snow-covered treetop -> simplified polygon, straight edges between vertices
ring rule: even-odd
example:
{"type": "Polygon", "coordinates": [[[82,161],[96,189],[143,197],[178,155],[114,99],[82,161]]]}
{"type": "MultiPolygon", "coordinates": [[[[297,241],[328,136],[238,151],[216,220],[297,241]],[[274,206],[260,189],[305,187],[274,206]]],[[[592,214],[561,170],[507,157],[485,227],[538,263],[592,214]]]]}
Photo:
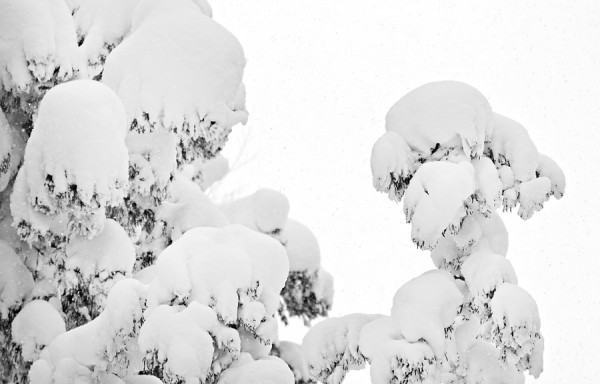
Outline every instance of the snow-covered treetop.
{"type": "Polygon", "coordinates": [[[245,60],[241,45],[233,35],[202,12],[200,7],[188,0],[152,0],[139,4],[132,18],[132,32],[120,45],[111,52],[105,63],[103,82],[118,93],[125,105],[131,129],[138,132],[171,131],[178,135],[178,163],[190,162],[198,157],[211,158],[222,148],[233,125],[246,122],[245,95],[242,79],[245,60]]]}
{"type": "Polygon", "coordinates": [[[456,234],[467,215],[478,212],[488,218],[501,204],[504,210],[510,210],[519,205],[518,213],[525,220],[543,207],[543,203],[552,195],[559,199],[564,194],[565,180],[562,170],[548,156],[540,155],[525,129],[519,124],[492,111],[490,105],[482,94],[471,86],[456,81],[442,81],[427,84],[408,93],[391,108],[386,118],[386,133],[374,144],[371,157],[373,184],[376,190],[387,193],[391,199],[399,202],[404,196],[404,208],[408,222],[412,223],[413,241],[420,247],[432,250],[443,236],[456,234]]]}
{"type": "Polygon", "coordinates": [[[86,222],[85,216],[97,214],[104,216],[105,207],[119,205],[126,194],[128,181],[128,156],[125,141],[126,126],[124,109],[118,97],[106,86],[98,82],[87,80],[78,80],[61,84],[52,88],[42,100],[33,131],[26,147],[24,164],[21,170],[27,190],[28,202],[38,212],[52,216],[63,213],[70,213],[76,221],[71,221],[71,226],[79,232],[86,235],[92,235],[101,230],[103,220],[86,222]]]}
{"type": "Polygon", "coordinates": [[[0,5],[0,85],[3,90],[16,93],[33,91],[38,93],[41,89],[31,89],[35,86],[48,87],[59,81],[63,81],[70,78],[80,69],[81,63],[80,54],[78,49],[75,30],[69,10],[64,0],[48,0],[44,1],[30,0],[1,0],[0,5]]]}
{"type": "Polygon", "coordinates": [[[461,148],[466,156],[479,157],[483,154],[484,142],[490,138],[492,131],[493,117],[491,108],[486,98],[476,89],[466,84],[455,81],[440,81],[426,84],[408,93],[392,106],[386,117],[386,130],[399,133],[412,150],[428,156],[436,146],[461,148]]]}

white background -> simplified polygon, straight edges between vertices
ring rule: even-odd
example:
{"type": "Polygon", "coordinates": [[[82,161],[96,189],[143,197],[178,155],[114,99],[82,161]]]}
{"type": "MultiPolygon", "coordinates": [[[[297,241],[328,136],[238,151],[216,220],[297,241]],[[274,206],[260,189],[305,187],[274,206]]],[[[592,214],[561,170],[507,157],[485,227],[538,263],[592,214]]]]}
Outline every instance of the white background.
{"type": "MultiPolygon", "coordinates": [[[[519,277],[519,283],[536,298],[542,320],[542,332],[546,338],[545,369],[537,383],[597,383],[600,339],[600,256],[597,245],[600,234],[598,199],[600,98],[600,1],[471,1],[443,2],[386,0],[366,1],[285,0],[257,1],[211,0],[215,18],[241,40],[247,59],[245,78],[250,119],[246,127],[238,126],[233,131],[247,138],[241,161],[216,192],[245,194],[264,186],[282,191],[291,201],[291,216],[310,226],[320,241],[324,267],[335,275],[334,317],[354,312],[389,314],[394,293],[404,282],[433,267],[428,254],[413,246],[401,207],[372,189],[369,162],[371,145],[384,131],[384,116],[393,103],[408,91],[430,81],[452,79],[472,84],[488,97],[493,109],[524,124],[540,151],[556,159],[567,175],[567,191],[562,201],[550,200],[543,211],[524,223],[514,212],[503,214],[510,238],[509,255],[519,277]]],[[[282,330],[283,337],[300,341],[305,331],[298,325],[282,330]]],[[[367,370],[349,373],[345,384],[369,382],[367,370]]],[[[241,139],[233,137],[231,152],[239,151],[241,139]]]]}

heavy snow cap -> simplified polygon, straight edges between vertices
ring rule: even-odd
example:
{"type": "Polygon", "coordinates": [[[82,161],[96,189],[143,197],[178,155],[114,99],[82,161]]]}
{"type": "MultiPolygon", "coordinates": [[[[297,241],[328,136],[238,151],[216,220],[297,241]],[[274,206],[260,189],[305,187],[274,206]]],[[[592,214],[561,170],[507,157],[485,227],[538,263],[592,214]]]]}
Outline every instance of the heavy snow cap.
{"type": "Polygon", "coordinates": [[[462,147],[465,154],[470,157],[481,157],[484,149],[484,142],[491,137],[493,124],[493,116],[491,107],[485,97],[476,89],[464,83],[453,81],[440,81],[426,84],[408,93],[392,106],[386,117],[386,130],[398,132],[412,149],[424,155],[429,155],[436,146],[451,148],[462,147]]]}
{"type": "Polygon", "coordinates": [[[242,78],[245,60],[241,45],[231,33],[204,14],[198,6],[188,0],[157,1],[142,2],[134,14],[132,33],[107,57],[102,81],[119,94],[126,107],[128,120],[132,125],[132,129],[142,132],[162,130],[174,131],[181,138],[178,160],[187,162],[199,157],[209,158],[215,155],[224,144],[232,126],[247,119],[243,96],[242,78]]]}
{"type": "MultiPolygon", "coordinates": [[[[27,184],[30,204],[42,213],[53,214],[68,211],[79,217],[101,212],[105,207],[119,205],[126,193],[128,174],[128,156],[124,141],[126,130],[125,110],[115,93],[101,83],[88,80],[76,80],[53,87],[42,100],[33,131],[26,147],[24,168],[27,172],[27,184]]],[[[101,230],[101,224],[96,224],[89,230],[93,233],[101,230]]]]}
{"type": "Polygon", "coordinates": [[[76,39],[75,30],[67,4],[62,0],[1,0],[0,5],[0,87],[8,91],[19,92],[28,92],[33,84],[47,82],[53,79],[63,81],[73,76],[79,69],[81,61],[76,39]]]}

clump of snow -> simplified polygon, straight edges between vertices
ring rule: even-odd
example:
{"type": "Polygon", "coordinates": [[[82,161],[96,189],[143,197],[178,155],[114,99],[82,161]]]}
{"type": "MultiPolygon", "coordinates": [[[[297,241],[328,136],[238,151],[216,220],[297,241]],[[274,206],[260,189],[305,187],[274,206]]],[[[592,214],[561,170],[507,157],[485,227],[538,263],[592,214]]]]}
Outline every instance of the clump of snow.
{"type": "Polygon", "coordinates": [[[57,248],[61,246],[66,242],[68,234],[67,225],[69,221],[68,215],[64,213],[53,216],[49,216],[36,210],[28,201],[27,170],[25,167],[21,167],[15,180],[10,198],[10,209],[14,221],[13,225],[17,228],[17,232],[19,237],[30,244],[34,244],[41,249],[49,247],[57,248]]]}
{"type": "Polygon", "coordinates": [[[493,162],[488,157],[484,157],[473,161],[477,191],[474,198],[479,202],[479,211],[484,214],[485,217],[489,216],[501,205],[502,197],[503,185],[497,170],[493,162]]]}
{"type": "Polygon", "coordinates": [[[167,237],[170,241],[175,241],[184,233],[188,230],[197,227],[223,227],[229,224],[229,221],[223,212],[205,195],[200,186],[190,180],[184,175],[180,173],[175,179],[172,184],[173,193],[169,201],[165,201],[157,210],[156,217],[164,223],[167,237]]]}
{"type": "Polygon", "coordinates": [[[37,212],[52,216],[68,211],[70,230],[85,236],[92,236],[102,230],[105,207],[119,205],[126,193],[128,174],[128,156],[124,141],[125,135],[125,115],[123,106],[117,96],[107,87],[100,83],[88,80],[78,80],[54,86],[42,100],[32,134],[27,143],[24,166],[27,177],[28,200],[37,212]]]}
{"type": "Polygon", "coordinates": [[[502,219],[498,213],[494,212],[490,217],[485,217],[481,215],[473,215],[477,220],[482,232],[482,238],[479,244],[482,247],[486,247],[494,253],[506,256],[508,249],[508,233],[502,219]]]}
{"type": "Polygon", "coordinates": [[[476,89],[466,84],[455,81],[440,81],[426,84],[411,91],[394,104],[386,116],[386,130],[399,133],[411,149],[423,156],[428,156],[439,146],[446,148],[462,147],[465,154],[470,157],[481,157],[484,149],[484,142],[491,137],[493,124],[493,116],[491,108],[485,97],[476,89]]]}
{"type": "Polygon", "coordinates": [[[123,279],[116,283],[108,296],[106,308],[98,317],[88,323],[61,334],[54,338],[50,344],[40,355],[40,359],[33,364],[30,373],[30,377],[42,378],[50,371],[56,382],[75,382],[79,379],[83,382],[90,382],[92,375],[100,382],[104,382],[114,376],[125,377],[142,369],[130,360],[137,350],[137,338],[142,321],[142,317],[145,306],[146,287],[136,280],[130,279],[123,279]]]}
{"type": "Polygon", "coordinates": [[[540,320],[536,303],[529,293],[518,286],[510,283],[504,283],[498,287],[494,296],[490,303],[493,324],[492,333],[492,339],[500,350],[502,360],[515,367],[520,371],[529,370],[530,374],[537,378],[543,369],[542,355],[543,347],[543,338],[540,332],[540,320]]]}
{"type": "Polygon", "coordinates": [[[368,360],[370,364],[370,376],[373,384],[383,384],[392,382],[421,383],[433,382],[436,368],[436,360],[432,350],[425,342],[419,342],[411,343],[404,339],[397,323],[392,317],[383,316],[363,326],[361,331],[359,344],[360,350],[368,360]]]}
{"type": "Polygon", "coordinates": [[[464,376],[467,383],[494,384],[525,384],[525,379],[524,375],[512,367],[501,364],[499,350],[487,342],[482,340],[476,340],[469,348],[464,357],[466,366],[464,376]]]}
{"type": "Polygon", "coordinates": [[[453,276],[448,271],[438,270],[431,270],[409,281],[398,290],[394,297],[391,314],[393,319],[397,321],[399,329],[406,340],[410,342],[416,342],[422,339],[426,341],[433,351],[436,357],[442,357],[446,349],[445,334],[446,329],[452,326],[457,315],[459,307],[463,302],[463,296],[455,284],[453,276]]]}
{"type": "Polygon", "coordinates": [[[276,349],[276,356],[283,360],[289,366],[293,373],[296,382],[309,382],[310,378],[307,362],[305,360],[302,354],[301,345],[288,341],[280,341],[274,349],[276,349]]]}
{"type": "Polygon", "coordinates": [[[493,297],[497,287],[504,283],[508,283],[517,284],[517,276],[510,262],[504,256],[487,251],[478,251],[470,255],[464,262],[461,270],[473,299],[473,305],[475,309],[482,313],[483,316],[489,316],[485,311],[488,307],[489,301],[493,297]]]}
{"type": "Polygon", "coordinates": [[[207,190],[212,185],[222,179],[230,170],[228,160],[219,153],[213,159],[197,159],[190,165],[192,168],[192,180],[200,185],[203,190],[207,190]]]}
{"type": "Polygon", "coordinates": [[[503,165],[508,165],[512,170],[516,181],[524,182],[536,177],[536,169],[538,162],[539,154],[536,147],[530,138],[525,128],[520,124],[513,120],[496,113],[494,115],[494,129],[490,144],[492,155],[494,162],[503,165]]]}
{"type": "Polygon", "coordinates": [[[203,227],[191,229],[163,251],[157,259],[156,276],[150,286],[149,303],[151,307],[176,301],[183,302],[196,301],[205,305],[211,305],[221,320],[226,324],[238,324],[246,328],[265,344],[271,344],[276,338],[276,329],[269,329],[278,306],[280,292],[284,285],[289,269],[288,261],[283,248],[277,241],[241,226],[231,225],[220,229],[203,227]],[[258,323],[255,315],[260,308],[258,323]]]}
{"type": "Polygon", "coordinates": [[[141,0],[106,0],[102,1],[84,1],[80,5],[74,12],[73,17],[79,38],[82,42],[80,47],[88,66],[88,75],[93,78],[102,72],[103,64],[107,56],[114,47],[119,44],[129,31],[131,27],[131,16],[134,9],[141,0]]]}
{"type": "Polygon", "coordinates": [[[49,0],[40,2],[36,0],[4,0],[0,5],[0,87],[9,92],[17,94],[31,92],[39,96],[43,93],[43,89],[53,85],[57,82],[68,80],[78,72],[81,62],[76,39],[75,29],[71,20],[71,15],[64,0],[49,0]]]}
{"type": "Polygon", "coordinates": [[[307,362],[312,379],[334,384],[341,384],[348,370],[363,368],[365,359],[359,348],[359,338],[361,330],[366,324],[382,316],[356,313],[337,318],[326,319],[312,327],[305,336],[302,343],[303,355],[307,362]]]}
{"type": "Polygon", "coordinates": [[[140,134],[131,131],[126,138],[126,143],[129,153],[129,166],[131,190],[130,193],[132,196],[147,197],[151,197],[154,203],[158,204],[168,198],[171,192],[170,185],[174,177],[176,166],[176,136],[168,132],[163,132],[140,134]]]}
{"type": "Polygon", "coordinates": [[[321,259],[319,245],[317,239],[310,229],[301,223],[288,217],[281,237],[286,245],[286,250],[290,264],[290,271],[301,271],[305,270],[310,272],[314,272],[319,268],[321,259]]]}
{"type": "Polygon", "coordinates": [[[562,170],[553,159],[545,155],[540,154],[538,160],[537,171],[540,177],[547,177],[551,182],[551,194],[557,199],[562,198],[564,194],[566,185],[565,176],[562,170]]]}
{"type": "Polygon", "coordinates": [[[34,300],[25,305],[12,322],[12,329],[13,341],[21,345],[23,358],[27,361],[33,361],[38,357],[42,348],[48,345],[56,336],[65,332],[65,324],[61,316],[53,306],[46,301],[40,300],[34,300]]]}
{"type": "Polygon", "coordinates": [[[140,330],[139,343],[140,349],[147,354],[146,359],[151,361],[154,365],[159,364],[166,382],[176,382],[180,380],[187,382],[206,382],[210,375],[218,375],[222,369],[226,369],[240,354],[240,340],[236,331],[219,323],[215,312],[209,307],[192,301],[186,308],[162,305],[154,309],[140,330]],[[228,356],[213,363],[215,352],[214,346],[227,352],[228,356]]]}
{"type": "Polygon", "coordinates": [[[117,222],[107,218],[103,231],[92,239],[82,238],[74,238],[66,246],[66,259],[64,265],[65,270],[63,283],[65,290],[62,295],[62,300],[67,303],[64,310],[68,321],[68,328],[84,323],[98,316],[105,306],[108,293],[116,282],[131,274],[135,261],[135,249],[124,229],[117,222]]]}
{"type": "Polygon", "coordinates": [[[288,316],[296,316],[301,317],[307,326],[316,316],[326,316],[332,305],[333,295],[333,277],[320,266],[320,251],[318,241],[309,228],[292,219],[287,219],[285,227],[282,233],[281,240],[285,245],[290,264],[290,272],[284,288],[280,293],[283,300],[279,313],[283,322],[288,324],[288,316]]]}
{"type": "Polygon", "coordinates": [[[243,102],[238,96],[240,90],[245,60],[242,48],[237,39],[227,30],[205,15],[199,7],[188,0],[152,1],[138,7],[133,16],[132,33],[109,54],[104,67],[103,82],[117,92],[123,101],[132,130],[139,132],[174,132],[178,137],[177,150],[179,163],[187,163],[199,157],[210,158],[221,150],[234,124],[247,121],[247,114],[243,102]]]}
{"type": "Polygon", "coordinates": [[[228,218],[232,224],[240,224],[259,232],[266,234],[270,234],[277,238],[285,227],[289,210],[289,203],[286,197],[279,192],[269,189],[260,189],[253,194],[221,206],[222,210],[228,218]]]}
{"type": "Polygon", "coordinates": [[[419,248],[432,249],[441,237],[447,234],[454,234],[458,232],[461,222],[466,215],[466,201],[475,191],[475,185],[473,169],[471,163],[463,162],[459,164],[443,161],[427,163],[421,166],[412,179],[406,191],[406,195],[404,199],[404,210],[407,222],[412,223],[412,235],[413,241],[419,248]]]}
{"type": "Polygon", "coordinates": [[[17,255],[9,244],[0,239],[0,314],[3,320],[7,318],[10,310],[19,307],[22,303],[30,294],[34,286],[33,278],[30,272],[17,255]]]}
{"type": "Polygon", "coordinates": [[[491,251],[501,255],[506,255],[508,248],[508,235],[500,216],[493,211],[488,218],[479,212],[475,212],[465,217],[458,233],[454,235],[448,235],[440,239],[436,245],[431,251],[431,256],[434,263],[437,268],[447,270],[456,275],[460,274],[461,267],[466,257],[477,250],[491,251]]]}
{"type": "Polygon", "coordinates": [[[531,218],[534,212],[539,211],[543,208],[543,203],[548,200],[552,192],[552,184],[549,178],[545,177],[540,177],[520,184],[519,185],[518,192],[519,208],[518,213],[521,218],[525,220],[531,218]]]}
{"type": "Polygon", "coordinates": [[[408,145],[401,135],[394,131],[388,131],[373,144],[370,162],[374,188],[380,192],[386,192],[391,200],[400,201],[404,193],[410,179],[416,168],[415,164],[416,160],[408,145]]]}
{"type": "Polygon", "coordinates": [[[237,361],[222,375],[217,384],[295,384],[294,375],[284,361],[276,357],[271,356],[262,359],[254,360],[249,354],[243,353],[237,361]]]}
{"type": "Polygon", "coordinates": [[[132,270],[135,259],[135,249],[129,238],[123,228],[113,220],[107,219],[102,232],[92,239],[81,238],[77,238],[70,241],[66,248],[67,257],[66,268],[73,270],[77,269],[84,276],[93,276],[100,272],[105,272],[109,274],[116,272],[120,272],[124,274],[130,274],[132,270]]]}

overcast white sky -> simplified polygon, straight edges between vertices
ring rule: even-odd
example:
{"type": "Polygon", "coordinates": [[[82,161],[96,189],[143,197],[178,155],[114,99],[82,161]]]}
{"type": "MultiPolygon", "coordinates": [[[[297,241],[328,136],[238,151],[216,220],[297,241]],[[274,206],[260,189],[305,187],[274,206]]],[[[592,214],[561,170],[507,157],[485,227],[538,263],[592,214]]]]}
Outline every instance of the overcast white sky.
{"type": "MultiPolygon", "coordinates": [[[[536,298],[542,319],[542,332],[546,338],[545,370],[539,380],[528,379],[528,383],[597,383],[600,339],[600,264],[597,243],[600,238],[597,147],[600,142],[600,1],[407,1],[393,0],[362,1],[290,0],[251,1],[211,0],[215,19],[235,34],[242,43],[247,59],[245,77],[250,115],[248,126],[233,129],[250,135],[243,154],[250,162],[230,175],[221,191],[239,188],[246,193],[265,186],[284,192],[291,202],[291,216],[307,224],[319,238],[324,266],[334,274],[336,291],[332,317],[355,312],[389,314],[394,293],[406,281],[434,267],[427,253],[415,249],[401,207],[372,189],[369,162],[371,145],[384,131],[384,116],[393,103],[409,90],[430,81],[452,79],[472,84],[488,97],[493,109],[524,124],[539,150],[555,158],[567,175],[567,191],[562,201],[551,200],[542,211],[525,223],[514,214],[503,214],[510,236],[509,256],[523,286],[536,298]]],[[[369,382],[368,370],[348,375],[347,384],[369,382]]],[[[300,341],[302,334],[297,328],[282,330],[283,336],[300,341]]]]}

